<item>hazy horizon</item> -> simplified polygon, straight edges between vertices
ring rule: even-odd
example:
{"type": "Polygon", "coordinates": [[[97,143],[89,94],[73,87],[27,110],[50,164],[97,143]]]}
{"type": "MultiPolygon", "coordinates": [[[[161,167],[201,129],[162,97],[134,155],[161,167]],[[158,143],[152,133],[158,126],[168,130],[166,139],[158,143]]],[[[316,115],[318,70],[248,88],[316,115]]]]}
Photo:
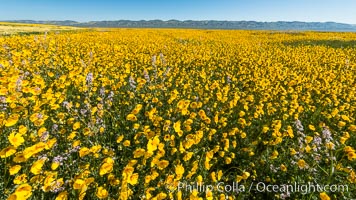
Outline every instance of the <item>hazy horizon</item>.
{"type": "Polygon", "coordinates": [[[8,22],[13,21],[73,21],[81,23],[95,22],[108,21],[118,21],[122,20],[133,21],[153,21],[157,20],[164,21],[170,21],[174,20],[179,21],[225,21],[232,22],[237,21],[235,22],[242,21],[247,21],[245,22],[252,21],[266,23],[285,22],[296,22],[315,23],[338,23],[345,24],[356,25],[356,24],[347,23],[335,21],[286,21],[282,20],[276,21],[267,21],[247,20],[221,20],[209,19],[203,20],[185,19],[187,20],[171,19],[164,20],[162,19],[141,19],[137,20],[125,19],[118,19],[104,20],[106,19],[100,20],[81,21],[69,19],[58,20],[54,19],[44,20],[22,19],[17,19],[19,20],[0,20],[1,21],[5,22],[8,21],[8,22]]]}
{"type": "Polygon", "coordinates": [[[294,0],[288,1],[276,0],[272,1],[254,0],[238,0],[240,1],[228,0],[215,1],[213,0],[200,0],[190,1],[186,0],[176,1],[166,1],[160,0],[146,1],[142,0],[128,1],[124,1],[104,0],[99,2],[95,1],[86,1],[82,0],[72,1],[67,0],[59,1],[53,1],[39,0],[35,1],[17,0],[10,1],[0,0],[2,7],[2,12],[0,12],[0,21],[19,20],[52,21],[56,21],[71,20],[80,22],[99,21],[132,20],[132,21],[149,20],[176,20],[183,21],[187,20],[200,21],[210,20],[223,21],[247,21],[270,22],[286,21],[313,22],[333,22],[351,24],[356,24],[356,14],[353,9],[356,7],[356,1],[350,0],[342,0],[338,1],[328,0],[294,0]]]}

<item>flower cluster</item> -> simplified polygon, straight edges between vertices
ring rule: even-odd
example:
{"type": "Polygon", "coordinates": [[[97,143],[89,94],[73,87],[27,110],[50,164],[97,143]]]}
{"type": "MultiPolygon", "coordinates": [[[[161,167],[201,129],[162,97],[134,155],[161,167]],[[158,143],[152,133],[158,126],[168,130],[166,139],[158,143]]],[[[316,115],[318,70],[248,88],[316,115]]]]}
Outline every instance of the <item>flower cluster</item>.
{"type": "Polygon", "coordinates": [[[356,54],[355,47],[347,46],[348,42],[356,40],[355,33],[338,33],[199,30],[133,29],[108,29],[108,31],[87,31],[53,34],[0,37],[0,125],[0,199],[138,199],[294,199],[349,199],[356,198],[356,123],[356,54]],[[295,183],[341,184],[348,185],[348,191],[323,191],[305,194],[294,192],[259,192],[255,190],[237,193],[221,192],[216,189],[202,192],[197,189],[190,191],[178,190],[179,183],[211,185],[216,186],[219,182],[228,183],[236,182],[245,187],[258,182],[269,184],[287,185],[295,183]],[[336,38],[346,46],[341,47],[330,45],[329,38],[336,38]]]}

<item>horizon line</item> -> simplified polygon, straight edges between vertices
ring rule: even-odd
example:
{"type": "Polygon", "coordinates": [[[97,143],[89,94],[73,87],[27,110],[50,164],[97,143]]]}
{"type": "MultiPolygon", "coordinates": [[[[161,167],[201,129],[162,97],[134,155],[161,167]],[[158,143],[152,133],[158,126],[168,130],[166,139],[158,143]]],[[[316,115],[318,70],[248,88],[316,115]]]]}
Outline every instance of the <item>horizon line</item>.
{"type": "Polygon", "coordinates": [[[197,21],[201,22],[208,21],[214,21],[235,22],[255,22],[266,23],[287,22],[292,22],[313,23],[336,23],[352,25],[356,25],[356,24],[334,21],[302,21],[296,20],[290,21],[291,20],[282,21],[284,20],[272,21],[268,21],[248,20],[228,20],[208,19],[203,20],[201,19],[197,20],[193,19],[186,19],[182,20],[178,19],[166,19],[168,20],[160,19],[144,19],[136,20],[128,19],[124,19],[106,20],[108,19],[99,20],[79,21],[70,19],[60,20],[52,20],[54,19],[46,20],[25,19],[15,19],[17,20],[12,19],[8,20],[4,20],[0,19],[0,22],[8,22],[25,21],[46,22],[56,22],[70,21],[80,23],[96,22],[111,21],[134,21],[132,22],[138,21],[136,22],[143,21],[161,21],[165,22],[172,21],[178,21],[182,22],[187,21],[197,21]]]}

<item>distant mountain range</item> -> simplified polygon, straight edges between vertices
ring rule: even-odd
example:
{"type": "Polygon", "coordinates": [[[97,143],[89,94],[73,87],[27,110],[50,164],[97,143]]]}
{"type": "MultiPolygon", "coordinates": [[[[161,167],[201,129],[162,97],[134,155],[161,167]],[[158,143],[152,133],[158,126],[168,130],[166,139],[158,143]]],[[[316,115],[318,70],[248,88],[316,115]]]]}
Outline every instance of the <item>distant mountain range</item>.
{"type": "Polygon", "coordinates": [[[303,22],[295,21],[287,22],[289,21],[268,22],[246,21],[226,21],[206,20],[202,21],[186,20],[187,21],[171,20],[166,21],[158,20],[145,20],[135,21],[127,20],[105,21],[78,22],[69,20],[63,21],[45,21],[23,20],[13,20],[8,22],[28,23],[37,24],[49,24],[66,26],[87,27],[110,27],[133,28],[186,28],[209,29],[231,29],[264,30],[304,30],[327,31],[349,31],[356,32],[356,25],[347,24],[343,23],[329,22],[303,22]]]}

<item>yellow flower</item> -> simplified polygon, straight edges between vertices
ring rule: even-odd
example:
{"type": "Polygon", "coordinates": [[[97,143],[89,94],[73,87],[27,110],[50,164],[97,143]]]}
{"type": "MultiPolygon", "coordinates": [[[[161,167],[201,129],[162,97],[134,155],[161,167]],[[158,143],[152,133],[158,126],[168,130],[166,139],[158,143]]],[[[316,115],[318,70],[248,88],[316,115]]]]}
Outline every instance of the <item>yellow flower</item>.
{"type": "Polygon", "coordinates": [[[100,151],[102,147],[101,145],[94,145],[96,146],[92,146],[90,149],[91,154],[92,153],[96,153],[100,151]]]}
{"type": "Polygon", "coordinates": [[[223,175],[223,171],[221,170],[219,170],[217,176],[217,180],[221,180],[221,179],[223,175]]]}
{"type": "Polygon", "coordinates": [[[341,144],[345,144],[346,140],[348,140],[348,138],[344,137],[340,137],[340,142],[341,144]]]}
{"type": "Polygon", "coordinates": [[[250,173],[248,172],[243,172],[243,175],[242,176],[244,180],[248,179],[248,178],[250,175],[250,173]]]}
{"type": "Polygon", "coordinates": [[[209,200],[213,200],[214,196],[213,198],[213,193],[209,188],[206,192],[206,199],[209,200]]]}
{"type": "Polygon", "coordinates": [[[348,159],[348,160],[353,161],[351,160],[356,159],[356,153],[354,152],[349,152],[347,153],[348,159]]]}
{"type": "Polygon", "coordinates": [[[351,121],[349,117],[345,115],[341,115],[341,118],[346,121],[351,121]]]}
{"type": "Polygon", "coordinates": [[[133,127],[135,130],[138,130],[140,126],[140,124],[136,123],[135,123],[133,127]]]}
{"type": "Polygon", "coordinates": [[[125,167],[123,171],[123,176],[127,178],[127,177],[132,176],[130,175],[134,172],[134,168],[130,166],[126,167],[125,167]]]}
{"type": "Polygon", "coordinates": [[[24,139],[21,134],[17,133],[18,134],[12,133],[8,136],[8,139],[12,145],[16,148],[24,143],[25,140],[24,139]]]}
{"type": "Polygon", "coordinates": [[[271,183],[271,178],[270,177],[266,177],[265,182],[269,183],[270,181],[271,183]]]}
{"type": "Polygon", "coordinates": [[[262,132],[264,133],[268,133],[266,132],[270,129],[269,128],[268,126],[263,126],[262,132]]]}
{"type": "Polygon", "coordinates": [[[356,173],[354,171],[350,171],[349,174],[348,180],[352,183],[356,183],[356,173]]]}
{"type": "Polygon", "coordinates": [[[183,166],[179,164],[178,164],[175,169],[175,172],[177,176],[177,179],[180,179],[184,173],[185,170],[183,166]]]}
{"type": "Polygon", "coordinates": [[[277,158],[279,154],[278,151],[274,150],[276,151],[273,151],[271,157],[270,155],[270,159],[276,159],[277,158]]]}
{"type": "Polygon", "coordinates": [[[344,147],[344,152],[348,153],[349,152],[354,152],[355,151],[351,146],[348,146],[344,147]]]}
{"type": "Polygon", "coordinates": [[[305,137],[305,141],[308,145],[313,139],[313,137],[309,136],[307,136],[305,137]]]}
{"type": "Polygon", "coordinates": [[[19,165],[15,165],[13,166],[9,169],[10,175],[13,175],[18,173],[21,168],[21,166],[19,165]]]}
{"type": "Polygon", "coordinates": [[[280,168],[283,172],[286,172],[287,171],[287,167],[283,164],[282,165],[281,163],[280,168]]]}
{"type": "Polygon", "coordinates": [[[239,117],[241,117],[245,116],[245,112],[244,111],[240,111],[239,113],[239,117]]]}
{"type": "Polygon", "coordinates": [[[77,122],[73,124],[73,130],[75,130],[79,129],[81,124],[79,123],[81,122],[77,122]]]}
{"type": "Polygon", "coordinates": [[[103,199],[108,197],[108,192],[105,188],[100,186],[101,187],[98,187],[96,195],[99,199],[103,199]]]}
{"type": "Polygon", "coordinates": [[[196,180],[198,183],[202,183],[203,181],[203,177],[200,175],[199,174],[196,178],[196,180]]]}
{"type": "Polygon", "coordinates": [[[41,136],[48,130],[44,127],[42,127],[38,130],[37,134],[39,137],[43,137],[41,136]]]}
{"type": "MultiPolygon", "coordinates": [[[[44,181],[43,182],[42,190],[45,192],[47,192],[56,188],[59,188],[62,184],[63,186],[63,179],[61,179],[57,181],[55,179],[57,174],[55,173],[49,172],[51,173],[47,173],[47,175],[44,181]]],[[[37,181],[40,182],[42,182],[42,180],[37,181]]]]}
{"type": "Polygon", "coordinates": [[[82,143],[81,142],[80,140],[77,140],[73,142],[72,145],[73,148],[78,146],[82,143]]]}
{"type": "Polygon", "coordinates": [[[109,181],[110,185],[115,186],[117,186],[120,182],[120,180],[116,178],[115,177],[113,174],[109,174],[107,178],[109,181]]]}
{"type": "Polygon", "coordinates": [[[169,161],[165,160],[160,160],[162,161],[159,161],[157,165],[160,170],[164,169],[165,168],[169,165],[169,161]]]}
{"type": "MultiPolygon", "coordinates": [[[[43,176],[39,175],[37,175],[33,176],[30,180],[30,183],[36,184],[40,184],[43,180],[43,176]]],[[[46,187],[45,184],[44,187],[46,187]]]]}
{"type": "Polygon", "coordinates": [[[196,102],[192,102],[191,101],[190,106],[192,109],[196,109],[198,106],[196,102]]]}
{"type": "Polygon", "coordinates": [[[355,132],[356,130],[356,125],[350,125],[349,130],[353,132],[355,132]]]}
{"type": "Polygon", "coordinates": [[[81,190],[84,185],[85,187],[85,181],[82,179],[76,179],[73,185],[73,188],[77,190],[81,190]]]}
{"type": "Polygon", "coordinates": [[[14,184],[18,185],[24,183],[28,182],[27,181],[27,175],[26,174],[22,174],[20,175],[15,177],[15,179],[13,181],[14,184]]]}
{"type": "Polygon", "coordinates": [[[68,198],[68,192],[66,191],[61,191],[63,192],[59,193],[55,200],[67,200],[68,198]]]}
{"type": "Polygon", "coordinates": [[[147,144],[147,151],[149,152],[153,152],[157,150],[158,145],[160,142],[159,138],[157,137],[159,136],[155,136],[154,138],[149,140],[147,144]]]}
{"type": "Polygon", "coordinates": [[[316,130],[314,126],[310,124],[309,126],[308,124],[309,129],[313,131],[315,131],[316,130]]]}
{"type": "Polygon", "coordinates": [[[125,147],[131,146],[129,145],[131,144],[130,140],[125,140],[123,144],[125,147]]]}
{"type": "Polygon", "coordinates": [[[287,129],[288,136],[291,138],[294,138],[293,130],[291,126],[288,126],[287,129]]]}
{"type": "Polygon", "coordinates": [[[186,152],[186,153],[183,158],[184,161],[187,161],[191,159],[194,153],[192,152],[186,152]]]}
{"type": "Polygon", "coordinates": [[[56,138],[53,138],[51,139],[46,142],[46,146],[45,149],[49,150],[50,149],[56,144],[57,140],[56,138]]]}
{"type": "Polygon", "coordinates": [[[199,110],[198,113],[198,115],[202,118],[206,117],[206,114],[204,110],[199,110]]]}
{"type": "MultiPolygon", "coordinates": [[[[94,182],[96,180],[92,177],[88,178],[86,178],[85,181],[86,186],[94,182]]],[[[88,170],[88,175],[90,173],[88,170]]]]}
{"type": "Polygon", "coordinates": [[[10,127],[16,124],[17,123],[19,119],[19,115],[18,114],[14,114],[12,115],[6,120],[5,125],[6,127],[10,127]]]}
{"type": "Polygon", "coordinates": [[[306,162],[302,159],[300,159],[300,161],[299,159],[297,163],[300,169],[304,169],[306,166],[306,162]]]}
{"type": "Polygon", "coordinates": [[[32,187],[28,184],[23,184],[21,185],[17,188],[16,189],[14,194],[16,195],[16,199],[26,200],[27,199],[32,195],[32,187]]]}
{"type": "Polygon", "coordinates": [[[138,158],[143,156],[145,153],[146,152],[145,149],[139,148],[140,149],[136,149],[133,154],[134,154],[134,158],[138,158]]]}
{"type": "Polygon", "coordinates": [[[297,153],[295,149],[291,148],[290,149],[290,155],[292,156],[296,154],[297,153]]]}
{"type": "Polygon", "coordinates": [[[82,147],[79,151],[79,156],[82,157],[83,157],[87,155],[90,153],[90,149],[86,147],[82,147]]]}
{"type": "Polygon", "coordinates": [[[142,108],[142,104],[137,104],[135,108],[131,113],[131,114],[135,115],[139,113],[139,112],[142,108]]]}
{"type": "Polygon", "coordinates": [[[14,146],[10,146],[8,147],[7,147],[1,150],[0,153],[0,157],[2,158],[6,158],[14,154],[15,152],[16,154],[16,148],[12,147],[14,146]]]}
{"type": "Polygon", "coordinates": [[[126,118],[126,120],[131,121],[137,121],[137,117],[133,114],[128,114],[126,118]]]}
{"type": "Polygon", "coordinates": [[[86,137],[87,136],[92,134],[91,130],[87,127],[83,129],[83,133],[86,137]]]}
{"type": "Polygon", "coordinates": [[[323,193],[320,193],[320,199],[323,200],[330,200],[330,198],[325,192],[321,192],[323,193]]]}
{"type": "Polygon", "coordinates": [[[306,153],[310,153],[310,152],[312,149],[308,144],[305,148],[306,153]]]}
{"type": "Polygon", "coordinates": [[[225,200],[226,198],[224,194],[220,194],[219,196],[219,200],[225,200]]]}
{"type": "Polygon", "coordinates": [[[133,173],[135,174],[130,175],[128,178],[127,182],[132,185],[136,185],[138,183],[138,179],[139,175],[138,173],[133,173]]]}
{"type": "Polygon", "coordinates": [[[40,152],[44,150],[46,146],[46,144],[42,142],[40,142],[32,146],[28,147],[23,151],[23,156],[24,154],[25,159],[27,159],[40,152]]]}
{"type": "Polygon", "coordinates": [[[225,164],[231,164],[232,160],[230,157],[225,157],[225,164]]]}
{"type": "Polygon", "coordinates": [[[104,159],[103,162],[108,163],[114,164],[114,160],[110,157],[108,157],[104,159]]]}
{"type": "Polygon", "coordinates": [[[167,194],[162,192],[160,193],[154,198],[152,199],[163,200],[167,199],[167,194]]]}
{"type": "Polygon", "coordinates": [[[42,168],[46,160],[47,159],[42,159],[38,160],[32,164],[32,166],[30,170],[33,174],[37,175],[38,174],[42,171],[42,168]]]}
{"type": "Polygon", "coordinates": [[[17,163],[21,163],[26,161],[27,160],[24,155],[23,153],[17,153],[15,157],[13,159],[14,162],[17,163]]]}
{"type": "Polygon", "coordinates": [[[108,163],[106,162],[102,164],[99,171],[100,176],[102,176],[106,174],[111,173],[113,169],[113,163],[108,163]]]}
{"type": "Polygon", "coordinates": [[[211,180],[214,182],[217,182],[216,175],[216,174],[217,173],[213,172],[209,175],[211,176],[211,180]]]}
{"type": "Polygon", "coordinates": [[[118,143],[119,143],[123,140],[124,136],[125,135],[122,135],[118,137],[116,141],[118,143]]]}
{"type": "Polygon", "coordinates": [[[55,170],[59,167],[60,163],[58,162],[52,162],[51,167],[52,170],[55,170]]]}
{"type": "Polygon", "coordinates": [[[347,124],[345,122],[341,121],[339,121],[338,124],[339,127],[343,127],[347,124]]]}
{"type": "Polygon", "coordinates": [[[245,119],[243,118],[239,118],[238,121],[239,124],[243,126],[246,126],[247,124],[245,119]]]}
{"type": "Polygon", "coordinates": [[[104,127],[100,127],[99,131],[100,133],[104,133],[105,129],[104,127]]]}
{"type": "Polygon", "coordinates": [[[20,125],[19,128],[19,133],[22,135],[24,135],[27,131],[28,130],[26,126],[20,125]]]}
{"type": "Polygon", "coordinates": [[[329,150],[334,149],[334,147],[335,145],[331,142],[329,142],[324,145],[328,148],[326,149],[331,149],[329,150]]]}
{"type": "Polygon", "coordinates": [[[181,130],[181,123],[182,122],[178,121],[174,123],[173,127],[176,133],[180,132],[181,130]]]}

